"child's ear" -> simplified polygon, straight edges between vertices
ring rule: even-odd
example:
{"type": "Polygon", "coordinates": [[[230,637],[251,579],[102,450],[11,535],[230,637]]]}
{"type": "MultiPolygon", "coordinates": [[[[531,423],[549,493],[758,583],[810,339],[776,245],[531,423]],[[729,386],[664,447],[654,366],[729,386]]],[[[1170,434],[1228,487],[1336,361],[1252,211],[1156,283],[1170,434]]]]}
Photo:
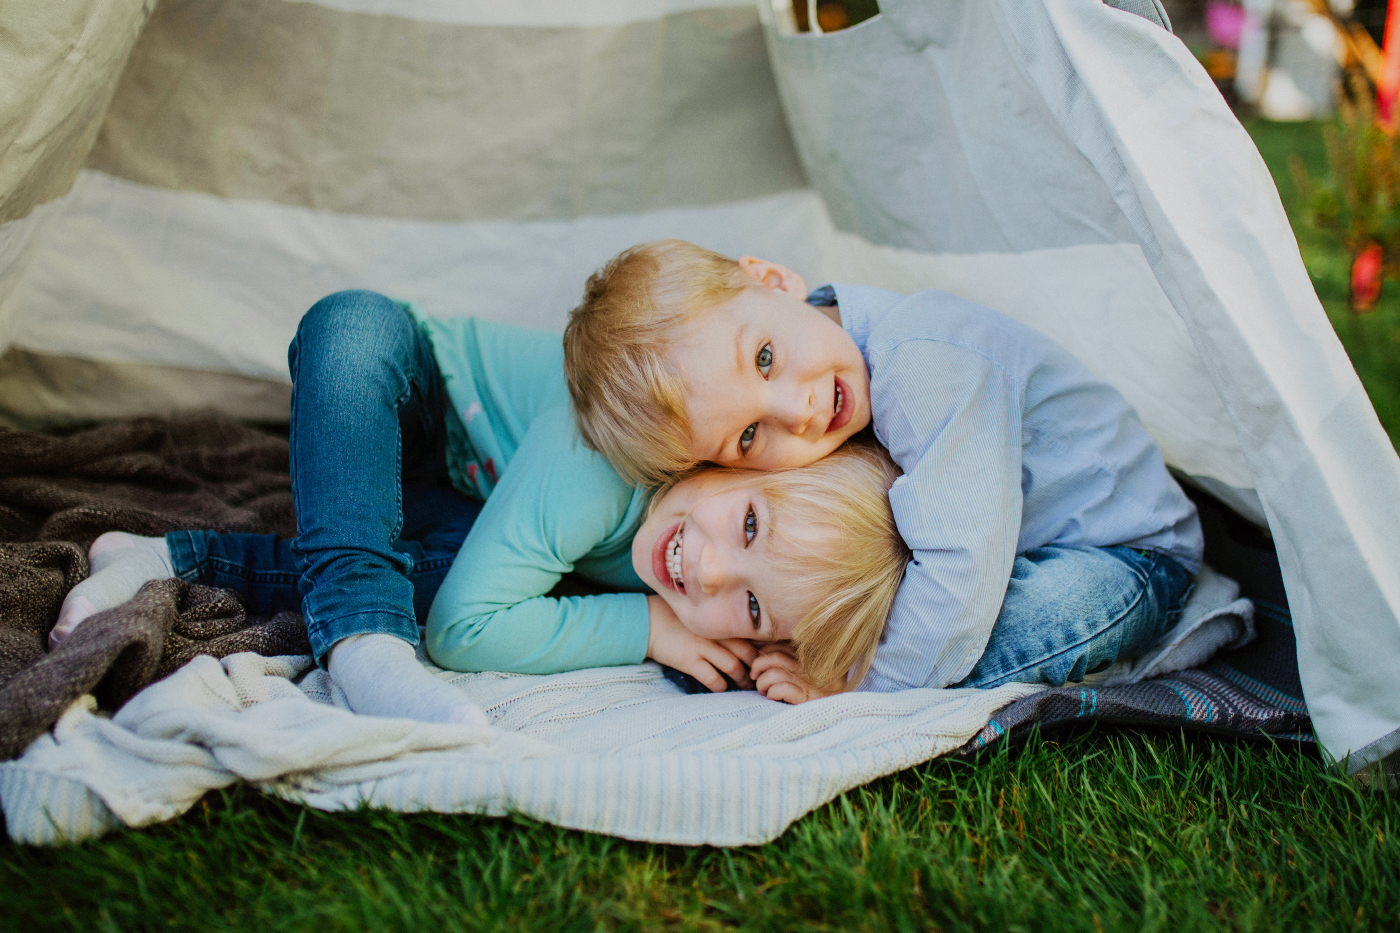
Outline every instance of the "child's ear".
{"type": "Polygon", "coordinates": [[[805,300],[808,291],[802,278],[794,271],[782,265],[750,256],[741,256],[738,261],[740,269],[768,289],[784,292],[805,300]]]}

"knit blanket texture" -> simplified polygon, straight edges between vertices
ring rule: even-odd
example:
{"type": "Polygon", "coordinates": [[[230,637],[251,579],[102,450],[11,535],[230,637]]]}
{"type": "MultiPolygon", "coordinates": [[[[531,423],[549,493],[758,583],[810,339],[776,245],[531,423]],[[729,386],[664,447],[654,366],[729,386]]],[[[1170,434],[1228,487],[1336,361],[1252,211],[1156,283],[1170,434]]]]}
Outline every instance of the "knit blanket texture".
{"type": "Polygon", "coordinates": [[[143,419],[111,423],[63,436],[12,430],[0,430],[0,760],[12,759],[48,730],[77,698],[92,693],[106,708],[117,709],[137,691],[203,653],[217,658],[247,650],[267,655],[303,654],[310,650],[300,615],[288,613],[272,619],[249,619],[236,593],[167,580],[150,583],[131,602],[93,617],[51,652],[46,641],[68,589],[88,575],[87,548],[100,533],[115,530],[150,536],[183,529],[295,534],[286,440],[230,421],[212,418],[177,422],[143,419]]]}

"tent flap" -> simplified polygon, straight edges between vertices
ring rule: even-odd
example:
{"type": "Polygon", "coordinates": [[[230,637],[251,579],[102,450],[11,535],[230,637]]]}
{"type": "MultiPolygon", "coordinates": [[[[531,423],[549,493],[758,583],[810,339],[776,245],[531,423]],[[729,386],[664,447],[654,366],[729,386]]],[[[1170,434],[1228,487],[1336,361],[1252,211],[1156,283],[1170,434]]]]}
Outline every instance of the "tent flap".
{"type": "Polygon", "coordinates": [[[11,323],[21,302],[20,290],[40,219],[26,220],[37,206],[54,201],[68,191],[93,144],[126,59],[153,6],[152,0],[52,0],[42,3],[9,0],[0,5],[0,133],[0,351],[9,344],[11,323]]]}
{"type": "Polygon", "coordinates": [[[1298,637],[1302,680],[1315,727],[1328,752],[1360,768],[1370,746],[1400,729],[1400,621],[1400,547],[1400,464],[1314,294],[1269,174],[1252,143],[1196,61],[1179,41],[1145,19],[1087,0],[918,3],[913,0],[883,0],[882,15],[834,36],[784,36],[769,28],[769,43],[799,152],[839,225],[870,241],[920,252],[1005,254],[1007,274],[1030,272],[1026,259],[1063,242],[1130,249],[1141,262],[1118,278],[1085,267],[1076,271],[1101,283],[1116,318],[1096,320],[1104,343],[1057,326],[1043,308],[1003,309],[1051,333],[1129,397],[1173,465],[1200,476],[1208,489],[1253,487],[1276,542],[1298,637]],[[1202,393],[1191,410],[1217,428],[1207,445],[1183,452],[1169,401],[1139,391],[1154,371],[1202,393]]]}

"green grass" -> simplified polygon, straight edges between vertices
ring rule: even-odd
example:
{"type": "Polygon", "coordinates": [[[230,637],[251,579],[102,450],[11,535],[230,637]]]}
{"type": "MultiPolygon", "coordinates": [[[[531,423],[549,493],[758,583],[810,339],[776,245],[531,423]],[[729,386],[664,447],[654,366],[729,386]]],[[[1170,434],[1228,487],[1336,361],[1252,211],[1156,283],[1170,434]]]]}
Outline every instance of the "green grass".
{"type": "MultiPolygon", "coordinates": [[[[753,849],[693,849],[630,843],[517,819],[363,812],[327,814],[282,802],[243,787],[209,795],[180,820],[56,850],[6,845],[0,860],[0,930],[549,930],[917,930],[1260,931],[1400,929],[1400,796],[1361,792],[1299,751],[1174,734],[1101,731],[1071,739],[1034,740],[1021,751],[992,753],[975,765],[937,760],[848,793],[797,823],[776,843],[753,849]]],[[[1379,310],[1359,319],[1346,310],[1347,259],[1330,240],[1297,224],[1301,248],[1315,285],[1392,438],[1400,437],[1400,284],[1388,282],[1379,310]]],[[[1325,163],[1318,126],[1257,123],[1250,126],[1291,210],[1295,196],[1285,159],[1297,150],[1317,173],[1325,163]]]]}
{"type": "Polygon", "coordinates": [[[977,766],[938,760],[846,794],[798,823],[774,844],[754,849],[691,849],[630,843],[517,819],[361,812],[326,815],[242,789],[209,796],[181,820],[87,844],[44,850],[12,847],[0,864],[4,929],[197,930],[752,930],[1393,930],[1400,926],[1400,801],[1394,796],[1359,791],[1295,751],[1180,736],[1099,733],[987,756],[977,766]]]}
{"type": "Polygon", "coordinates": [[[1383,285],[1382,296],[1374,312],[1362,315],[1353,314],[1348,307],[1350,258],[1331,236],[1308,226],[1300,214],[1297,189],[1288,165],[1290,153],[1299,155],[1311,177],[1319,177],[1328,169],[1320,123],[1278,123],[1259,120],[1247,126],[1274,177],[1298,239],[1301,252],[1317,293],[1392,442],[1400,447],[1400,283],[1388,278],[1383,285]]]}

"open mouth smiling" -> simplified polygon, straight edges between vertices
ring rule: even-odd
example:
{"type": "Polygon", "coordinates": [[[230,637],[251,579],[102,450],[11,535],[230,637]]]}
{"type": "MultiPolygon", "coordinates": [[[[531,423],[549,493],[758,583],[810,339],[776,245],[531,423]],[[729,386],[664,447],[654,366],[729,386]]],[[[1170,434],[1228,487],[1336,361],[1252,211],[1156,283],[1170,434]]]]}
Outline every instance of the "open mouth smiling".
{"type": "Polygon", "coordinates": [[[671,581],[681,593],[685,593],[685,585],[683,573],[682,558],[684,528],[683,524],[673,536],[670,544],[667,549],[667,567],[671,581]]]}
{"type": "Polygon", "coordinates": [[[855,405],[849,385],[839,377],[835,377],[834,406],[834,413],[824,433],[831,433],[845,427],[850,421],[855,409],[855,405]]]}
{"type": "Polygon", "coordinates": [[[652,565],[653,573],[658,582],[683,595],[686,593],[682,561],[684,528],[683,523],[678,523],[658,537],[652,552],[652,565]]]}

